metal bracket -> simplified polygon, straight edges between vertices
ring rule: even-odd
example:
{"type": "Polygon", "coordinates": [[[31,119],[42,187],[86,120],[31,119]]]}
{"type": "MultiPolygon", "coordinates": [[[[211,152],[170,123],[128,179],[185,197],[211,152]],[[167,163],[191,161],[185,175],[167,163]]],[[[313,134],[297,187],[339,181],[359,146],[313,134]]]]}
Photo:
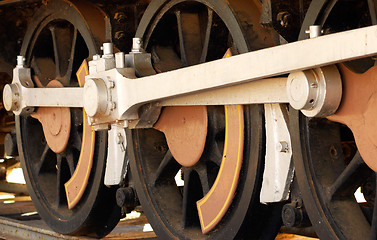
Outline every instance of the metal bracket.
{"type": "Polygon", "coordinates": [[[106,167],[105,176],[104,180],[104,184],[109,186],[112,185],[119,185],[125,176],[127,172],[128,160],[126,153],[127,144],[126,139],[125,129],[121,126],[113,124],[108,132],[108,145],[106,167]]]}
{"type": "Polygon", "coordinates": [[[133,45],[132,50],[129,54],[125,55],[126,61],[126,67],[130,68],[134,68],[137,77],[143,77],[152,75],[156,74],[156,72],[152,64],[151,55],[150,53],[146,53],[144,49],[142,47],[142,40],[139,38],[133,38],[133,45]]]}
{"type": "Polygon", "coordinates": [[[289,193],[290,185],[293,180],[294,172],[294,168],[292,160],[292,152],[290,136],[288,128],[288,119],[287,106],[283,104],[265,104],[266,137],[267,135],[266,145],[265,168],[263,178],[262,187],[260,195],[260,199],[261,203],[279,202],[287,200],[289,197],[289,193]]]}

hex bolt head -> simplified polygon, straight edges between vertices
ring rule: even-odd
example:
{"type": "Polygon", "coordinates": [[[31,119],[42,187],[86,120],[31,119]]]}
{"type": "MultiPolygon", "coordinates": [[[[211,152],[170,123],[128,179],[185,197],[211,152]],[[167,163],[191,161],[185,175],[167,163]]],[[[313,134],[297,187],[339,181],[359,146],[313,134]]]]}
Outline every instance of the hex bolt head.
{"type": "Polygon", "coordinates": [[[278,13],[277,17],[277,21],[280,22],[280,25],[285,28],[289,25],[292,19],[292,15],[289,13],[285,11],[283,12],[278,13]]]}
{"type": "Polygon", "coordinates": [[[118,23],[124,23],[126,21],[127,17],[123,12],[117,12],[116,14],[115,12],[114,18],[117,22],[118,23]]]}
{"type": "Polygon", "coordinates": [[[115,31],[114,37],[118,40],[122,40],[126,38],[126,33],[123,31],[117,31],[116,33],[115,31]]]}

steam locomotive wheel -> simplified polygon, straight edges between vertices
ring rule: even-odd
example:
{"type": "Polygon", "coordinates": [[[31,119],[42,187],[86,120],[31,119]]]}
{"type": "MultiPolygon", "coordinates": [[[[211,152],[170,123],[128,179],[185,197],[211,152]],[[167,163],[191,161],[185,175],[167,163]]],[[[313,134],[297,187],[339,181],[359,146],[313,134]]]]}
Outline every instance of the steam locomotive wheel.
{"type": "MultiPolygon", "coordinates": [[[[377,239],[377,210],[375,196],[375,173],[366,164],[357,150],[355,142],[357,132],[351,132],[347,126],[325,119],[307,118],[295,111],[291,111],[291,120],[293,132],[292,136],[293,146],[293,155],[299,187],[310,219],[315,228],[318,235],[321,239],[377,239]],[[366,203],[359,203],[355,198],[354,194],[359,187],[363,190],[366,203]]],[[[377,23],[374,6],[368,5],[374,1],[313,1],[307,13],[300,36],[304,39],[304,31],[312,24],[322,25],[325,34],[353,29],[377,23]]],[[[347,83],[348,76],[357,76],[349,73],[364,73],[374,65],[374,59],[366,58],[345,63],[338,66],[343,78],[343,81],[347,83]]],[[[353,80],[362,85],[361,78],[353,80]]],[[[350,85],[346,85],[345,91],[349,91],[350,85]]],[[[357,103],[359,99],[354,99],[353,103],[357,103]]],[[[359,105],[358,109],[366,106],[359,105]]],[[[342,101],[344,105],[345,96],[342,101]]]]}
{"type": "MultiPolygon", "coordinates": [[[[264,147],[264,123],[262,106],[253,106],[167,107],[163,109],[159,120],[153,129],[140,129],[127,132],[130,162],[132,175],[140,201],[151,225],[161,239],[273,239],[280,226],[280,211],[276,219],[266,219],[272,216],[270,207],[259,204],[259,194],[263,169],[264,147]],[[222,175],[228,169],[222,165],[232,160],[231,152],[236,152],[236,163],[240,164],[238,170],[227,176],[231,183],[234,179],[233,191],[228,194],[226,185],[221,185],[222,175]],[[228,204],[210,206],[203,204],[215,194],[219,194],[218,203],[225,195],[228,204]],[[175,178],[180,171],[184,182],[182,187],[175,178]],[[215,189],[219,185],[224,188],[223,193],[215,189]],[[185,127],[191,123],[195,128],[185,127]],[[236,138],[230,137],[236,133],[236,138]],[[232,129],[230,125],[238,127],[232,129]]],[[[151,53],[156,71],[162,72],[222,58],[226,52],[240,53],[275,44],[271,34],[259,25],[260,12],[256,1],[228,1],[208,0],[204,1],[160,0],[151,2],[140,23],[136,36],[144,40],[144,48],[151,53]],[[237,12],[243,12],[242,16],[238,16],[237,12]]]]}
{"type": "MultiPolygon", "coordinates": [[[[82,109],[57,108],[39,108],[30,116],[16,118],[16,125],[18,137],[18,147],[25,178],[30,195],[40,215],[48,225],[56,231],[64,234],[87,235],[98,237],[104,236],[114,228],[120,217],[120,210],[115,201],[115,195],[116,189],[104,186],[103,181],[107,148],[107,132],[93,132],[88,124],[82,109]],[[67,184],[71,183],[75,177],[80,177],[82,184],[74,186],[79,189],[73,200],[70,198],[67,184]],[[83,167],[85,174],[79,173],[83,167]]],[[[84,2],[53,1],[41,7],[30,24],[21,49],[21,55],[26,56],[26,65],[32,69],[32,77],[35,87],[62,87],[83,85],[84,78],[75,76],[83,60],[100,52],[97,43],[104,42],[105,30],[104,15],[98,8],[84,2]]]]}

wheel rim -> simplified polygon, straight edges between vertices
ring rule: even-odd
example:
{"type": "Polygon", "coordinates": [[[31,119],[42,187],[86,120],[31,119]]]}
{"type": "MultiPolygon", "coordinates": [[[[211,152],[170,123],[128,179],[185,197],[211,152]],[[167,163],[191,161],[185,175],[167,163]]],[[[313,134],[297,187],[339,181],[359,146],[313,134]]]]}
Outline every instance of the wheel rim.
{"type": "MultiPolygon", "coordinates": [[[[119,220],[120,210],[115,201],[115,193],[116,189],[103,186],[103,179],[107,146],[107,133],[96,134],[93,163],[87,186],[77,205],[73,207],[68,206],[67,195],[64,185],[72,176],[76,169],[80,154],[83,138],[83,130],[86,126],[83,120],[83,109],[70,109],[70,132],[68,142],[63,151],[56,153],[52,151],[46,141],[41,123],[34,116],[22,117],[17,117],[16,123],[21,160],[29,191],[37,210],[46,223],[56,231],[66,234],[84,234],[102,236],[110,232],[115,226],[119,220]]],[[[73,4],[63,1],[57,1],[41,8],[31,23],[22,46],[21,55],[26,56],[27,60],[26,65],[32,68],[32,78],[36,86],[42,87],[54,81],[59,82],[65,86],[78,86],[79,84],[75,74],[79,67],[82,60],[97,52],[96,39],[86,27],[84,20],[73,4]]],[[[92,14],[99,14],[99,9],[92,10],[92,14]]]]}
{"type": "MultiPolygon", "coordinates": [[[[320,238],[329,239],[375,239],[376,219],[373,215],[373,206],[376,202],[374,199],[375,189],[369,187],[370,193],[366,193],[366,187],[375,181],[374,173],[364,162],[357,151],[352,132],[346,126],[323,119],[315,119],[307,118],[295,111],[291,111],[292,129],[296,130],[292,137],[294,148],[293,152],[297,178],[309,216],[320,238]],[[363,188],[367,203],[358,204],[353,194],[359,187],[363,188]],[[373,225],[371,230],[372,220],[373,225]]],[[[370,25],[372,21],[369,12],[367,1],[342,2],[338,1],[318,1],[310,6],[301,31],[300,38],[305,38],[303,33],[309,25],[317,24],[322,25],[326,33],[338,32],[370,25]]],[[[363,73],[373,65],[374,60],[369,58],[344,63],[351,71],[363,73]]]]}
{"type": "MultiPolygon", "coordinates": [[[[131,168],[139,198],[150,222],[158,236],[165,239],[176,238],[188,239],[219,238],[231,239],[245,235],[254,238],[260,237],[263,231],[258,228],[263,220],[261,216],[267,209],[259,204],[259,193],[261,182],[261,174],[263,163],[263,148],[264,144],[263,129],[263,118],[261,106],[245,106],[244,120],[245,124],[244,160],[240,174],[237,193],[228,211],[214,230],[205,235],[201,232],[196,202],[206,194],[214,183],[220,167],[223,152],[225,135],[225,115],[223,106],[212,106],[207,108],[208,114],[208,132],[204,151],[198,163],[190,167],[183,167],[175,161],[166,142],[164,134],[153,129],[128,131],[128,138],[131,168]],[[174,178],[179,169],[183,169],[184,186],[179,188],[174,178]],[[155,174],[165,173],[157,183],[155,174]]],[[[222,1],[158,1],[152,2],[141,21],[136,36],[144,39],[144,46],[152,55],[155,67],[158,72],[166,71],[221,58],[229,48],[242,52],[247,52],[252,44],[244,39],[247,34],[243,30],[229,5],[222,1]],[[194,37],[187,37],[188,33],[184,31],[189,28],[184,22],[193,22],[199,14],[198,21],[203,20],[202,25],[204,29],[197,31],[203,33],[202,42],[194,37]],[[201,49],[190,52],[195,44],[201,44],[201,49]],[[218,26],[222,31],[211,30],[212,25],[218,26]],[[211,38],[215,38],[219,42],[211,43],[211,38]],[[174,35],[170,29],[177,29],[174,35]],[[213,37],[214,32],[221,33],[213,37]],[[187,39],[193,42],[187,45],[187,39]],[[231,30],[228,26],[236,26],[231,30]],[[217,51],[213,53],[215,45],[217,51]],[[234,39],[227,38],[231,35],[234,39]]],[[[240,6],[242,1],[233,1],[240,6]]],[[[271,236],[275,232],[270,230],[271,236]]]]}

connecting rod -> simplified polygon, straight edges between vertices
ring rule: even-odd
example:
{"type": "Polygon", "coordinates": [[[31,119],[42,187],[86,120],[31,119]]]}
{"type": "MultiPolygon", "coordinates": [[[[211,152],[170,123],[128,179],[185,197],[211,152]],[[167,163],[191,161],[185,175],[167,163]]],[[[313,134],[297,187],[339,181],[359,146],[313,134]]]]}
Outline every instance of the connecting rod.
{"type": "MultiPolygon", "coordinates": [[[[90,73],[86,78],[86,83],[83,90],[65,89],[36,89],[25,85],[25,76],[15,75],[12,84],[5,87],[4,92],[4,103],[7,109],[19,114],[26,108],[42,106],[46,100],[45,95],[50,97],[48,106],[84,107],[91,119],[92,124],[104,124],[118,121],[138,119],[139,108],[144,105],[150,103],[154,106],[179,105],[195,105],[199,104],[210,105],[236,104],[273,103],[289,103],[304,111],[309,111],[308,116],[324,116],[334,113],[339,104],[341,96],[341,83],[339,74],[334,66],[327,69],[322,67],[345,61],[376,55],[377,51],[377,25],[354,30],[337,33],[256,51],[190,67],[140,78],[136,78],[134,70],[127,67],[127,58],[115,56],[110,51],[90,62],[90,73]],[[250,97],[250,88],[259,85],[259,97],[250,97]],[[68,92],[72,99],[80,99],[73,104],[65,97],[68,92]],[[291,73],[288,78],[267,79],[271,77],[280,76],[291,73]],[[325,80],[325,85],[321,86],[322,80],[325,80]],[[325,105],[329,102],[329,106],[315,106],[325,105]]],[[[27,70],[21,62],[16,69],[22,72],[27,70]]]]}

